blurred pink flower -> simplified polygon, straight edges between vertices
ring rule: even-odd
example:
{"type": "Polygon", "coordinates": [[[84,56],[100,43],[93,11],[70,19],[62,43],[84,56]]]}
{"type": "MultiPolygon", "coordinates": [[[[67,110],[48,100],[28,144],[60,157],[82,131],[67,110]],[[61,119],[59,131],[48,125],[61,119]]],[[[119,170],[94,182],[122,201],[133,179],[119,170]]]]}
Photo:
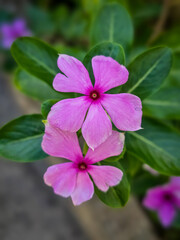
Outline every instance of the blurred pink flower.
{"type": "Polygon", "coordinates": [[[107,94],[106,92],[111,89],[126,83],[129,74],[126,68],[110,57],[100,56],[96,56],[92,58],[92,66],[95,78],[95,86],[92,85],[88,72],[82,63],[75,58],[67,55],[61,54],[58,59],[58,67],[65,75],[58,73],[53,82],[54,89],[61,92],[75,92],[86,95],[71,99],[67,99],[60,101],[53,106],[48,116],[48,121],[53,125],[65,131],[76,132],[82,127],[82,135],[90,148],[94,149],[106,140],[112,133],[112,127],[111,120],[117,128],[123,131],[135,131],[141,129],[142,107],[141,100],[135,95],[123,93],[119,94],[107,94]]]}
{"type": "Polygon", "coordinates": [[[30,36],[31,34],[31,33],[27,28],[26,23],[24,19],[17,19],[13,21],[15,22],[9,23],[5,23],[1,25],[0,31],[2,38],[2,46],[5,48],[10,48],[13,42],[14,40],[15,42],[16,38],[23,36],[30,36]]]}
{"type": "Polygon", "coordinates": [[[118,155],[122,152],[124,143],[124,134],[113,131],[112,135],[102,144],[93,151],[89,149],[85,157],[83,157],[78,141],[76,133],[69,132],[65,132],[59,129],[54,127],[47,123],[45,128],[45,132],[42,143],[42,147],[44,151],[48,154],[52,156],[65,158],[70,160],[72,162],[57,164],[49,167],[44,175],[44,180],[46,184],[53,187],[55,193],[64,197],[68,197],[71,196],[74,205],[79,205],[84,202],[92,198],[94,191],[94,187],[89,175],[91,176],[93,180],[96,185],[101,191],[106,192],[110,186],[114,186],[118,184],[121,180],[123,174],[121,170],[115,167],[102,165],[104,166],[92,165],[95,163],[112,156],[118,155]]]}
{"type": "Polygon", "coordinates": [[[157,211],[158,215],[160,221],[164,227],[167,227],[171,225],[176,215],[176,211],[180,208],[180,177],[173,177],[168,184],[156,187],[148,190],[146,195],[143,201],[143,205],[149,209],[157,211]]]}

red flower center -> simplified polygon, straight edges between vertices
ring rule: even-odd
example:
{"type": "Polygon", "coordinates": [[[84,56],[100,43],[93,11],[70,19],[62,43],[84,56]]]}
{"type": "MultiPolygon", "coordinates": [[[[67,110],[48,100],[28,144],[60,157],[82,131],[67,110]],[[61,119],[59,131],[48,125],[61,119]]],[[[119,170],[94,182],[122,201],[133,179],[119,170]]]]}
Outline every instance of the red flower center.
{"type": "Polygon", "coordinates": [[[100,97],[99,91],[98,93],[95,89],[94,92],[93,90],[90,94],[91,99],[96,100],[100,97]]]}
{"type": "Polygon", "coordinates": [[[83,162],[82,162],[78,164],[78,168],[81,170],[86,170],[87,168],[87,164],[83,162]]]}

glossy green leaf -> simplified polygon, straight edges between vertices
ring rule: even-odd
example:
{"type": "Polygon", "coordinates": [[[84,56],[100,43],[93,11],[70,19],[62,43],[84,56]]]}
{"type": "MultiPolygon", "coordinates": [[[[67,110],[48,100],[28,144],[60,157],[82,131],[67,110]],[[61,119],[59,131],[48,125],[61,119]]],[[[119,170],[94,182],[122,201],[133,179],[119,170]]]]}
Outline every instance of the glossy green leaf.
{"type": "Polygon", "coordinates": [[[43,101],[50,99],[56,98],[60,100],[66,97],[66,94],[60,93],[57,92],[50,87],[49,84],[48,84],[42,80],[36,77],[21,69],[18,69],[15,74],[15,77],[14,82],[16,86],[20,91],[36,100],[43,101]]]}
{"type": "Polygon", "coordinates": [[[87,69],[90,75],[92,82],[94,82],[94,78],[91,61],[94,56],[99,55],[109,56],[111,57],[121,64],[125,65],[125,56],[124,51],[121,45],[120,45],[116,43],[107,42],[103,42],[103,43],[98,44],[92,48],[90,50],[86,55],[83,61],[83,63],[87,69]]]}
{"type": "Polygon", "coordinates": [[[95,19],[93,23],[91,38],[92,44],[96,44],[100,42],[105,41],[116,42],[120,44],[126,49],[130,46],[133,40],[133,25],[130,17],[128,13],[125,8],[121,5],[117,3],[111,3],[113,4],[108,4],[103,7],[95,19]]]}
{"type": "Polygon", "coordinates": [[[57,65],[57,61],[58,55],[57,51],[45,43],[35,38],[29,37],[21,37],[14,41],[13,45],[12,43],[11,51],[14,58],[19,65],[28,72],[36,77],[41,79],[51,85],[55,75],[59,72],[57,65]]]}
{"type": "Polygon", "coordinates": [[[122,167],[119,162],[114,162],[110,164],[105,162],[106,161],[103,161],[99,163],[102,165],[110,165],[118,168],[122,170],[123,172],[123,177],[119,185],[118,185],[114,187],[110,187],[108,191],[107,192],[103,192],[101,191],[96,187],[95,186],[95,191],[100,200],[110,207],[119,208],[125,206],[128,200],[130,192],[130,186],[125,172],[124,172],[122,167]]]}
{"type": "Polygon", "coordinates": [[[171,51],[169,48],[165,47],[157,47],[149,50],[140,55],[128,66],[129,74],[129,78],[126,84],[122,86],[122,90],[120,91],[134,94],[140,97],[141,99],[142,100],[146,98],[154,92],[160,87],[164,80],[167,76],[170,70],[172,61],[172,56],[171,51]]]}
{"type": "Polygon", "coordinates": [[[143,101],[143,114],[147,116],[153,117],[161,119],[180,119],[180,88],[172,87],[167,87],[161,89],[157,92],[148,98],[143,101]]]}
{"type": "Polygon", "coordinates": [[[120,159],[120,162],[123,168],[128,176],[129,177],[131,178],[135,176],[139,170],[140,169],[142,168],[142,164],[143,164],[135,155],[131,155],[131,151],[130,153],[129,150],[127,155],[127,151],[126,151],[122,159],[120,159]]]}
{"type": "Polygon", "coordinates": [[[47,156],[43,151],[41,148],[42,137],[44,133],[44,125],[42,122],[42,116],[38,114],[33,114],[35,115],[26,115],[16,119],[8,123],[0,129],[0,155],[11,160],[17,161],[20,162],[27,162],[34,161],[45,158],[47,156]]]}
{"type": "Polygon", "coordinates": [[[167,86],[174,86],[180,88],[180,49],[178,52],[178,50],[173,52],[173,62],[171,70],[167,80],[166,83],[167,86]]]}
{"type": "Polygon", "coordinates": [[[126,140],[127,154],[130,153],[132,157],[134,156],[140,160],[146,163],[154,169],[163,174],[168,175],[180,175],[180,133],[175,129],[171,127],[167,126],[160,122],[148,118],[143,120],[142,125],[143,129],[136,132],[128,132],[126,135],[126,140]]]}
{"type": "Polygon", "coordinates": [[[44,118],[46,119],[49,112],[52,106],[60,100],[57,99],[50,99],[42,103],[41,108],[41,112],[44,118]]]}

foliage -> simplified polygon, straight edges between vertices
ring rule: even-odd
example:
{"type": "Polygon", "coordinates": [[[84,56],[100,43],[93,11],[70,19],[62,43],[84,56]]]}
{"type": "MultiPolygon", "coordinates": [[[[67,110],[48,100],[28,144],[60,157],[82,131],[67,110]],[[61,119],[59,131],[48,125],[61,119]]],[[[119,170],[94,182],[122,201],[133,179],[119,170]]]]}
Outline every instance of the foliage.
{"type": "Polygon", "coordinates": [[[74,93],[60,93],[55,91],[52,86],[53,79],[59,71],[57,64],[58,53],[70,54],[81,60],[89,72],[92,82],[94,82],[91,61],[92,57],[98,55],[109,56],[127,67],[129,72],[129,80],[121,87],[110,91],[114,93],[131,93],[140,97],[143,102],[143,128],[139,131],[126,133],[126,146],[122,156],[105,160],[102,164],[115,166],[123,170],[124,174],[122,182],[118,186],[111,188],[106,194],[96,189],[97,196],[106,204],[112,207],[123,207],[129,199],[130,184],[134,193],[142,197],[148,187],[154,186],[167,180],[168,176],[175,175],[180,176],[180,133],[179,129],[180,111],[180,46],[177,40],[177,26],[159,35],[156,40],[147,46],[147,41],[153,29],[148,26],[143,34],[141,30],[142,37],[138,35],[139,31],[151,21],[159,15],[161,8],[159,3],[150,4],[140,0],[135,4],[128,1],[118,1],[114,2],[102,0],[96,1],[83,0],[80,9],[84,11],[77,10],[71,16],[71,10],[64,6],[57,7],[50,15],[47,10],[43,12],[35,8],[29,8],[28,16],[31,21],[31,26],[36,36],[47,36],[46,29],[53,36],[57,36],[58,41],[52,46],[34,37],[21,37],[14,42],[11,48],[11,52],[18,65],[15,75],[14,83],[19,90],[30,97],[42,103],[41,109],[42,115],[31,115],[23,116],[10,122],[0,129],[0,154],[7,159],[22,162],[35,161],[48,156],[41,150],[41,141],[44,130],[42,119],[46,119],[52,105],[62,99],[75,97],[74,93]],[[147,164],[164,176],[153,178],[142,170],[142,163],[147,164]],[[172,127],[175,119],[177,128],[172,127]],[[40,20],[37,25],[38,16],[40,20]]]}

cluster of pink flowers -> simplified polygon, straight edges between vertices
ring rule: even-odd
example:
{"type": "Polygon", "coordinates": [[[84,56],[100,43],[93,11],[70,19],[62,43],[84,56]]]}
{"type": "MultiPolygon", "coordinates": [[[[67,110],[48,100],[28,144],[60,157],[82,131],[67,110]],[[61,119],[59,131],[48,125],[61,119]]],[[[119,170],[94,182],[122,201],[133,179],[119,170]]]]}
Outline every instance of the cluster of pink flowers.
{"type": "Polygon", "coordinates": [[[94,87],[91,81],[87,70],[81,62],[75,58],[67,55],[61,54],[58,59],[58,66],[62,73],[58,73],[55,77],[53,84],[54,89],[61,92],[75,92],[83,95],[77,98],[61,100],[52,107],[47,118],[47,123],[45,127],[45,133],[43,138],[42,147],[45,152],[52,156],[65,158],[71,161],[71,162],[50,166],[44,176],[45,183],[53,187],[55,193],[65,197],[71,196],[73,203],[78,205],[92,197],[94,190],[93,184],[89,176],[91,176],[95,185],[102,191],[106,192],[109,187],[117,185],[121,180],[123,174],[121,170],[111,166],[99,166],[94,164],[111,156],[120,155],[123,149],[124,143],[124,134],[112,130],[112,121],[117,128],[122,131],[135,131],[141,129],[142,107],[141,100],[135,95],[125,93],[117,94],[110,94],[106,91],[126,83],[128,79],[128,72],[126,68],[110,57],[100,56],[96,56],[92,58],[92,66],[95,79],[94,87]],[[81,128],[82,135],[89,148],[86,156],[82,156],[76,133],[81,128]]]}
{"type": "Polygon", "coordinates": [[[0,34],[2,39],[1,42],[3,43],[1,43],[4,48],[10,48],[13,42],[14,41],[19,37],[26,36],[30,36],[31,34],[31,33],[28,29],[26,23],[24,19],[17,19],[10,23],[3,23],[0,28],[0,34]]]}
{"type": "Polygon", "coordinates": [[[177,210],[179,210],[180,208],[180,177],[171,177],[170,182],[164,185],[153,188],[148,190],[146,195],[143,201],[143,205],[147,208],[154,211],[157,211],[158,215],[160,221],[164,227],[169,227],[173,222],[176,216],[177,210]]]}

